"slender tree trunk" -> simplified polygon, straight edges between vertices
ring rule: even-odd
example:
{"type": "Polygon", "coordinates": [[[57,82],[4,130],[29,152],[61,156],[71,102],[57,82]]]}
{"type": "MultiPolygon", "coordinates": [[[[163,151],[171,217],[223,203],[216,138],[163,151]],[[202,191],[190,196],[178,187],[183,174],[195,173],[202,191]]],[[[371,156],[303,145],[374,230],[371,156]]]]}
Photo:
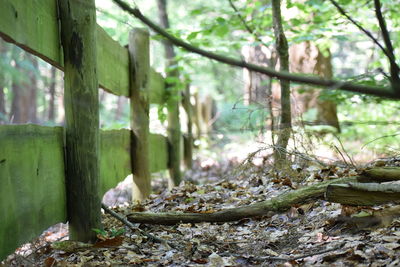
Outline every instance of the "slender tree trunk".
{"type": "MultiPolygon", "coordinates": [[[[181,135],[179,117],[179,93],[174,89],[174,84],[170,84],[168,89],[170,89],[167,103],[168,111],[168,139],[170,144],[169,155],[169,170],[171,179],[169,181],[169,187],[178,186],[182,178],[180,167],[181,155],[181,135]]],[[[172,70],[169,70],[170,67],[176,64],[175,59],[175,54],[173,46],[167,39],[163,41],[167,63],[167,77],[179,77],[179,73],[176,69],[172,70]]],[[[167,9],[167,4],[166,0],[157,0],[160,22],[161,26],[167,30],[169,27],[169,23],[167,9]]]]}
{"type": "Polygon", "coordinates": [[[29,100],[28,109],[28,117],[29,115],[28,121],[33,123],[37,123],[38,122],[37,115],[37,93],[38,81],[37,77],[39,72],[38,61],[38,60],[35,56],[28,54],[27,53],[27,58],[30,62],[31,63],[34,70],[29,72],[29,78],[30,82],[29,87],[29,97],[28,102],[29,100]]]}
{"type": "MultiPolygon", "coordinates": [[[[291,130],[291,114],[290,91],[290,82],[287,80],[280,80],[281,96],[281,113],[280,117],[278,138],[277,143],[274,149],[274,157],[275,165],[278,166],[282,165],[286,160],[286,156],[285,151],[287,147],[290,136],[291,130]]],[[[289,71],[289,58],[288,45],[286,37],[283,29],[282,22],[280,4],[281,6],[281,0],[272,0],[273,21],[273,25],[276,44],[276,48],[279,60],[280,67],[280,71],[289,71]]]]}
{"type": "MultiPolygon", "coordinates": [[[[0,71],[0,124],[3,124],[7,122],[6,115],[7,117],[6,106],[6,102],[4,90],[5,84],[5,76],[3,71],[0,71]]],[[[2,40],[0,40],[0,55],[4,55],[5,54],[7,49],[2,40]]]]}
{"type": "Polygon", "coordinates": [[[125,102],[125,98],[121,96],[118,96],[116,107],[116,109],[114,119],[115,121],[119,121],[121,118],[123,113],[123,109],[125,102]]]}
{"type": "Polygon", "coordinates": [[[55,101],[56,97],[56,69],[55,67],[51,67],[50,82],[49,90],[50,96],[49,107],[48,120],[52,122],[55,122],[56,118],[55,101]]]}
{"type": "Polygon", "coordinates": [[[15,69],[19,72],[21,79],[13,79],[12,84],[12,91],[13,95],[11,107],[10,118],[11,123],[24,123],[28,122],[29,118],[29,94],[28,85],[26,81],[27,79],[25,71],[21,66],[21,62],[24,58],[20,56],[23,52],[18,48],[15,47],[12,52],[13,53],[13,57],[15,61],[15,69]]]}

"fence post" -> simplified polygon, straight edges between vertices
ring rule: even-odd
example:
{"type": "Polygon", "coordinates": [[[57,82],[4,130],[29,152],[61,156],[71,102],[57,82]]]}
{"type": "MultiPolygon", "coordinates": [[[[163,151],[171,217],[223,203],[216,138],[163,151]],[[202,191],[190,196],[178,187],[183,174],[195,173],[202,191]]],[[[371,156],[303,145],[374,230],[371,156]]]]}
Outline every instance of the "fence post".
{"type": "Polygon", "coordinates": [[[139,28],[135,28],[130,31],[129,38],[130,70],[131,116],[132,142],[131,149],[131,155],[133,174],[133,179],[132,200],[142,200],[149,196],[151,192],[151,180],[149,158],[149,100],[148,83],[150,66],[149,55],[149,34],[147,30],[139,28]]]}
{"type": "MultiPolygon", "coordinates": [[[[170,188],[179,185],[182,179],[182,174],[180,169],[181,157],[181,135],[179,113],[179,104],[180,102],[178,92],[172,88],[168,88],[167,84],[168,93],[167,106],[168,113],[167,117],[168,121],[168,126],[167,131],[169,146],[169,159],[168,163],[170,176],[168,183],[170,188]]],[[[177,77],[172,74],[171,77],[177,77]]]]}
{"type": "Polygon", "coordinates": [[[99,193],[99,118],[98,85],[96,54],[96,17],[95,0],[59,0],[61,20],[61,36],[64,55],[64,87],[65,93],[64,97],[66,122],[66,171],[67,205],[70,239],[87,242],[95,240],[96,234],[92,229],[101,227],[101,203],[99,193]]]}
{"type": "Polygon", "coordinates": [[[193,146],[192,119],[193,119],[192,110],[192,106],[190,100],[190,85],[188,82],[185,87],[185,91],[183,95],[182,105],[187,115],[187,135],[185,139],[184,140],[184,159],[185,167],[188,169],[192,169],[193,146]]]}

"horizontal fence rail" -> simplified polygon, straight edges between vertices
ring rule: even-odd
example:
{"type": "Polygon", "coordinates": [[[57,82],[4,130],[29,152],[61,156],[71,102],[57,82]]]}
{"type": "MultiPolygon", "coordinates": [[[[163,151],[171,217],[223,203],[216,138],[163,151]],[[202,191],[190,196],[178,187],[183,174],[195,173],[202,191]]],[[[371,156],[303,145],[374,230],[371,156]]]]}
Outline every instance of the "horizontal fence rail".
{"type": "MultiPolygon", "coordinates": [[[[25,125],[0,125],[0,207],[3,211],[0,215],[0,261],[22,244],[37,236],[50,226],[60,222],[66,222],[68,217],[68,196],[71,191],[67,191],[66,182],[71,181],[66,174],[66,156],[72,146],[68,146],[68,127],[48,127],[29,124],[25,125]]],[[[142,56],[141,52],[148,49],[148,44],[132,54],[141,43],[129,43],[129,50],[112,39],[98,24],[96,28],[97,70],[99,86],[115,95],[129,97],[131,101],[131,130],[127,129],[100,131],[98,192],[100,196],[131,174],[141,183],[141,175],[135,175],[135,170],[144,169],[148,172],[153,173],[171,168],[171,149],[183,149],[180,145],[176,147],[168,141],[167,137],[142,130],[148,126],[148,104],[165,104],[166,83],[164,77],[152,68],[143,68],[148,62],[148,57],[135,62],[142,56]],[[136,71],[145,69],[144,74],[138,76],[136,71]],[[135,111],[138,106],[143,107],[142,112],[135,111]],[[136,83],[144,85],[135,88],[136,83]],[[147,156],[139,151],[146,151],[147,156]],[[133,57],[135,63],[131,63],[133,57]]],[[[61,23],[56,0],[0,0],[0,37],[43,59],[50,64],[64,71],[64,57],[61,39],[61,23]]],[[[70,100],[74,101],[76,96],[70,96],[70,100]]],[[[149,188],[150,178],[145,183],[149,188]]],[[[82,114],[76,114],[77,118],[82,114]]]]}
{"type": "MultiPolygon", "coordinates": [[[[66,200],[64,162],[64,129],[60,127],[50,127],[35,125],[0,125],[0,194],[2,201],[0,201],[0,251],[0,260],[12,252],[20,245],[37,236],[50,226],[60,222],[66,222],[66,200]]],[[[130,155],[131,139],[130,131],[126,129],[117,130],[101,131],[100,136],[100,195],[102,195],[127,177],[132,172],[130,155]]],[[[167,169],[168,151],[167,138],[158,134],[150,134],[150,171],[155,172],[167,169]]]]}
{"type": "MultiPolygon", "coordinates": [[[[29,1],[23,0],[0,0],[0,34],[6,41],[14,43],[23,49],[41,58],[56,67],[62,70],[64,65],[62,48],[60,41],[60,23],[57,8],[57,0],[51,0],[29,1]]],[[[121,96],[130,96],[129,87],[129,59],[128,50],[115,41],[98,25],[97,28],[97,56],[99,83],[102,88],[113,94],[121,96]]],[[[164,81],[162,76],[153,70],[149,73],[155,78],[150,84],[152,87],[150,98],[150,103],[160,103],[163,101],[164,87],[164,81]]]]}

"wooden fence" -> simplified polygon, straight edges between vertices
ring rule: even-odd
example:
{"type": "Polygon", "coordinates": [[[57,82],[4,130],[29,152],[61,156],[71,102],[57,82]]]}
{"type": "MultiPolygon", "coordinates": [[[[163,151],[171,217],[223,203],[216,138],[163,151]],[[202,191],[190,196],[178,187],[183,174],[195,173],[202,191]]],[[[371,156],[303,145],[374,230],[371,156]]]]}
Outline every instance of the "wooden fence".
{"type": "MultiPolygon", "coordinates": [[[[51,225],[67,221],[67,211],[66,166],[65,159],[68,142],[66,142],[66,130],[62,127],[47,127],[36,125],[2,125],[0,131],[0,261],[19,246],[37,236],[51,225]]],[[[169,169],[169,149],[180,149],[168,143],[167,137],[148,132],[148,103],[160,104],[164,103],[165,81],[161,74],[141,66],[133,71],[130,67],[130,53],[144,43],[130,43],[129,51],[110,38],[101,27],[97,25],[97,70],[99,85],[110,93],[131,98],[132,130],[120,129],[122,130],[100,131],[99,184],[100,196],[130,174],[136,171],[131,167],[146,168],[149,173],[169,169]],[[132,84],[147,77],[147,86],[132,94],[132,84]],[[137,110],[145,101],[143,109],[137,110]]],[[[5,40],[15,44],[60,69],[64,71],[64,58],[60,35],[60,18],[56,0],[0,0],[0,36],[5,40]]],[[[150,186],[150,179],[137,177],[138,194],[148,194],[144,188],[150,186]]],[[[145,55],[138,64],[149,64],[142,60],[148,60],[145,55]]],[[[133,40],[135,35],[131,34],[133,40]]]]}

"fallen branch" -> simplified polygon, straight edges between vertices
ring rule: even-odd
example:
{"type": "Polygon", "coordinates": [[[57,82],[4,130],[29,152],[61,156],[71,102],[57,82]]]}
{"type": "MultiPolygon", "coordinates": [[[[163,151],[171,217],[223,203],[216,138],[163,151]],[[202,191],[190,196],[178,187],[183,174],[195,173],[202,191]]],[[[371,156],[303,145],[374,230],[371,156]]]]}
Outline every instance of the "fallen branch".
{"type": "Polygon", "coordinates": [[[348,205],[363,206],[370,206],[392,202],[400,202],[400,186],[397,184],[390,184],[368,183],[353,183],[349,183],[341,184],[332,184],[327,187],[326,192],[326,197],[327,201],[348,205]]]}
{"type": "Polygon", "coordinates": [[[185,223],[216,222],[224,222],[235,221],[246,218],[270,215],[288,210],[294,205],[301,205],[324,197],[327,186],[336,183],[360,182],[360,177],[353,177],[349,178],[341,178],[322,182],[309,186],[304,187],[293,191],[283,193],[278,196],[262,202],[243,207],[228,209],[212,213],[193,213],[171,212],[160,213],[142,212],[135,212],[128,215],[127,217],[130,222],[136,223],[159,224],[172,225],[170,224],[185,223]]]}
{"type": "Polygon", "coordinates": [[[102,203],[102,208],[105,212],[109,214],[130,228],[131,230],[140,232],[143,235],[154,241],[154,242],[163,244],[175,249],[178,249],[178,247],[174,244],[163,239],[155,236],[151,234],[147,233],[139,228],[134,226],[133,224],[121,215],[115,212],[102,203]]]}

